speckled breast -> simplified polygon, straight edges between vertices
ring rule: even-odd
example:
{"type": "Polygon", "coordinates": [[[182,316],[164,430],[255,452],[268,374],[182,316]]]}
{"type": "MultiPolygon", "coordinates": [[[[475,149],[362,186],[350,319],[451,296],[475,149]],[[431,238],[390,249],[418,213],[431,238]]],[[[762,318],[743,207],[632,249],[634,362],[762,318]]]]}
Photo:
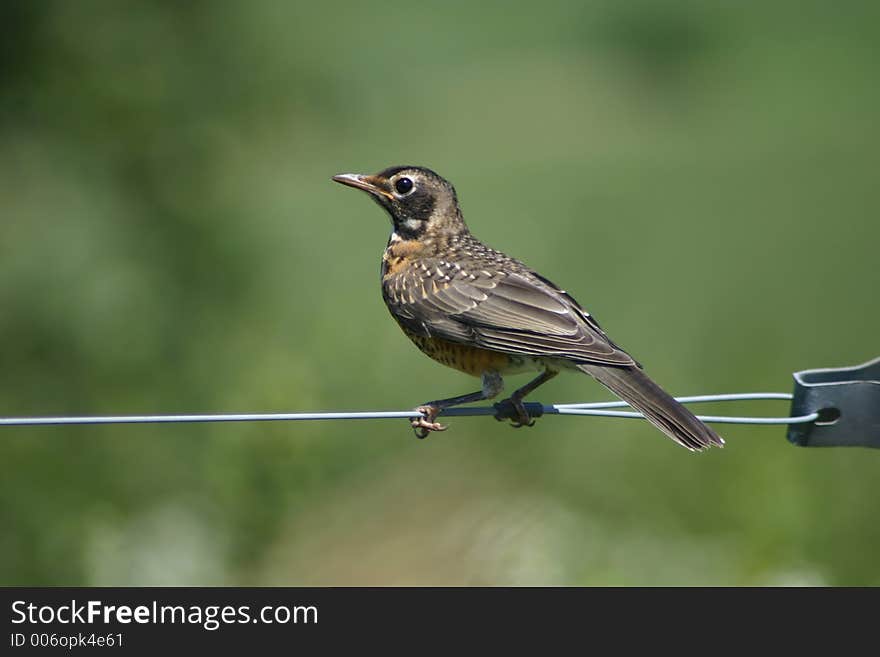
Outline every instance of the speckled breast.
{"type": "Polygon", "coordinates": [[[543,368],[533,359],[488,350],[432,337],[427,337],[415,334],[403,327],[404,332],[421,351],[434,360],[446,366],[476,377],[481,376],[483,372],[491,370],[504,374],[510,374],[523,371],[530,371],[543,368]]]}

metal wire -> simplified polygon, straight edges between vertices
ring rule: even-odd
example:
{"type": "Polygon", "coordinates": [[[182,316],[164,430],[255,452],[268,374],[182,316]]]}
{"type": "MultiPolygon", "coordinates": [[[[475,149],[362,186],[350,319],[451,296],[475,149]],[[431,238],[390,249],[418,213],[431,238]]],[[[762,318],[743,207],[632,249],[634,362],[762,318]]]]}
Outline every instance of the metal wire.
{"type": "MultiPolygon", "coordinates": [[[[397,411],[290,413],[234,414],[165,415],[38,417],[0,418],[0,426],[91,425],[115,424],[180,423],[240,422],[317,420],[359,420],[409,418],[419,415],[415,410],[397,411]]],[[[643,418],[642,414],[637,412],[605,410],[629,406],[624,401],[542,405],[543,414],[596,416],[622,418],[643,418]]],[[[818,412],[794,417],[697,416],[700,420],[711,423],[748,424],[763,425],[809,423],[819,418],[818,412]]],[[[793,395],[786,393],[738,393],[734,394],[706,395],[676,398],[679,402],[686,403],[755,400],[790,400],[793,395]]],[[[442,413],[446,416],[477,416],[494,415],[498,412],[493,406],[451,408],[442,413]]]]}
{"type": "MultiPolygon", "coordinates": [[[[613,411],[601,411],[596,409],[603,409],[629,406],[625,402],[619,401],[603,402],[568,404],[559,404],[555,405],[558,414],[585,415],[627,418],[642,418],[643,414],[635,412],[613,411]]],[[[802,416],[769,418],[755,417],[717,416],[698,415],[699,420],[710,423],[771,425],[778,424],[793,424],[813,422],[820,416],[817,412],[802,416]]],[[[706,395],[683,397],[676,397],[677,401],[684,403],[694,403],[753,400],[792,400],[792,393],[733,393],[729,394],[706,395]]]]}

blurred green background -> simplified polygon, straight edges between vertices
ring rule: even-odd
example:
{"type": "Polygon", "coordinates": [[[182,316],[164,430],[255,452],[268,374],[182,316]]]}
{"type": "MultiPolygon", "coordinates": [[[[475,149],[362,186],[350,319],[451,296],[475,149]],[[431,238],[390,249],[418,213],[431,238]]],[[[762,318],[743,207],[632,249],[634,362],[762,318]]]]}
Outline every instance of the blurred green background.
{"type": "MultiPolygon", "coordinates": [[[[877,80],[880,10],[876,3],[772,2],[333,2],[107,2],[3,2],[0,13],[0,415],[396,409],[473,389],[475,381],[424,358],[399,332],[381,302],[377,272],[389,221],[366,197],[328,181],[338,171],[375,171],[393,164],[425,164],[454,181],[473,232],[568,288],[674,394],[791,389],[793,370],[856,364],[878,355],[880,85],[877,80]]],[[[9,585],[684,584],[880,584],[880,454],[861,449],[807,450],[788,445],[783,427],[722,427],[729,447],[697,456],[680,449],[645,422],[551,417],[521,432],[482,418],[455,418],[448,433],[417,442],[404,421],[4,429],[0,433],[0,583],[9,585]]],[[[547,384],[534,399],[549,403],[609,398],[590,378],[571,375],[547,384]]],[[[783,402],[700,408],[708,412],[785,415],[783,402]]]]}

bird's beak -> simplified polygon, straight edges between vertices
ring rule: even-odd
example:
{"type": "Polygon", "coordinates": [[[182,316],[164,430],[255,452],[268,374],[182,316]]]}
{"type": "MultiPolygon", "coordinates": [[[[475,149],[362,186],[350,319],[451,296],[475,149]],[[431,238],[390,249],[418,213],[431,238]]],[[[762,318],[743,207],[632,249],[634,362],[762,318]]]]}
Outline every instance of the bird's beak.
{"type": "Polygon", "coordinates": [[[366,191],[376,196],[383,196],[389,199],[394,199],[393,195],[385,189],[380,180],[374,176],[361,174],[346,173],[333,176],[332,180],[339,183],[366,191]]]}

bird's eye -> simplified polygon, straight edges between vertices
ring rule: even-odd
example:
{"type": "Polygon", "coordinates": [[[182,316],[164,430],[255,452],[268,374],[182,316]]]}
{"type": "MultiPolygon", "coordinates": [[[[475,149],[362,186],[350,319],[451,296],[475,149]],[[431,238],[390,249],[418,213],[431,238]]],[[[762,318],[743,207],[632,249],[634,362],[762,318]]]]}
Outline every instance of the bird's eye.
{"type": "Polygon", "coordinates": [[[411,179],[406,177],[402,177],[395,182],[394,186],[399,195],[405,195],[412,191],[414,184],[411,179]]]}

